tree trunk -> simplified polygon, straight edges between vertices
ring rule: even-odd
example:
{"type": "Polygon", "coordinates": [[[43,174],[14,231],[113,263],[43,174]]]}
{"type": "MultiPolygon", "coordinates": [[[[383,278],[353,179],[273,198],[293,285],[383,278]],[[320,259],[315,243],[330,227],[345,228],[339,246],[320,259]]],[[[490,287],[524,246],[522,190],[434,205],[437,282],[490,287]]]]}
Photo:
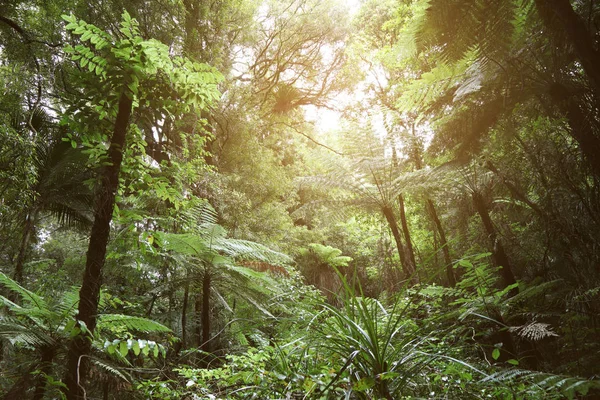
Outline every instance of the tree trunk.
{"type": "Polygon", "coordinates": [[[33,396],[32,400],[43,400],[47,381],[45,376],[50,374],[52,370],[52,362],[54,358],[55,354],[55,348],[51,347],[44,347],[42,350],[40,364],[39,369],[41,373],[39,374],[33,396]]]}
{"type": "Polygon", "coordinates": [[[35,214],[38,213],[34,210],[28,214],[24,225],[23,236],[20,244],[19,251],[17,258],[15,262],[15,267],[13,276],[13,280],[17,282],[19,285],[23,286],[24,272],[24,266],[26,255],[29,245],[34,226],[35,214]]]}
{"type": "Polygon", "coordinates": [[[406,279],[410,279],[411,283],[415,284],[418,283],[413,271],[409,263],[406,259],[401,237],[397,222],[393,212],[392,208],[388,206],[385,206],[381,209],[384,215],[392,232],[397,248],[399,256],[402,269],[404,273],[406,279]]]}
{"type": "Polygon", "coordinates": [[[449,248],[443,227],[440,220],[438,216],[433,202],[431,199],[427,199],[426,203],[429,210],[430,215],[435,225],[437,232],[439,236],[445,264],[448,284],[450,287],[454,287],[456,284],[456,280],[454,274],[449,248]]]}
{"type": "Polygon", "coordinates": [[[187,313],[189,298],[189,279],[186,279],[184,290],[184,295],[182,307],[181,326],[182,324],[182,348],[184,349],[186,348],[187,334],[187,313]]]}
{"type": "Polygon", "coordinates": [[[76,319],[82,322],[87,329],[87,333],[82,333],[74,338],[70,344],[67,359],[67,369],[64,381],[66,388],[66,395],[68,400],[78,400],[84,398],[85,392],[83,387],[89,368],[89,362],[88,358],[91,348],[91,334],[94,330],[96,325],[98,304],[102,279],[102,271],[105,261],[106,251],[110,232],[110,228],[115,202],[115,198],[119,183],[119,174],[123,156],[123,150],[132,109],[132,100],[124,92],[120,96],[117,115],[113,133],[108,151],[108,157],[111,164],[105,168],[100,190],[97,196],[95,214],[88,247],[85,269],[81,288],[79,292],[79,307],[76,319]]]}
{"type": "Polygon", "coordinates": [[[209,272],[205,271],[202,283],[202,310],[201,314],[202,334],[202,343],[200,347],[202,351],[210,352],[210,300],[211,280],[211,276],[209,272]]]}
{"type": "Polygon", "coordinates": [[[203,306],[202,308],[203,300],[203,294],[198,291],[195,295],[195,308],[194,312],[195,316],[194,320],[195,332],[194,332],[196,340],[196,345],[199,349],[201,347],[203,342],[202,333],[202,314],[203,306]]]}
{"type": "MultiPolygon", "coordinates": [[[[516,280],[513,273],[511,265],[504,249],[491,220],[487,207],[483,198],[480,193],[474,191],[472,194],[473,203],[475,208],[481,219],[492,246],[492,258],[496,267],[500,267],[500,272],[503,279],[503,285],[508,286],[514,284],[516,280]]],[[[518,293],[518,288],[514,287],[510,292],[510,295],[513,296],[518,293]]]]}
{"type": "Polygon", "coordinates": [[[409,260],[411,264],[411,268],[415,271],[417,266],[412,242],[406,218],[404,200],[402,194],[398,194],[398,198],[400,213],[401,224],[405,240],[407,245],[408,255],[409,260]]]}

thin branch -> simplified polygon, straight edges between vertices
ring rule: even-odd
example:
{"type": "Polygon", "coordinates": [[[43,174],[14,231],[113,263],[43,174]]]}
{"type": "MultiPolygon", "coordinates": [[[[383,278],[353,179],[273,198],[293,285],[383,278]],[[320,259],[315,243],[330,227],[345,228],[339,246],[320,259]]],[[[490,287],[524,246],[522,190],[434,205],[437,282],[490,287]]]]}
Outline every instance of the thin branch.
{"type": "Polygon", "coordinates": [[[292,129],[297,133],[303,136],[319,146],[323,147],[332,152],[338,155],[342,156],[346,155],[318,141],[307,134],[303,132],[296,127],[290,124],[286,123],[281,123],[284,125],[292,129]]]}

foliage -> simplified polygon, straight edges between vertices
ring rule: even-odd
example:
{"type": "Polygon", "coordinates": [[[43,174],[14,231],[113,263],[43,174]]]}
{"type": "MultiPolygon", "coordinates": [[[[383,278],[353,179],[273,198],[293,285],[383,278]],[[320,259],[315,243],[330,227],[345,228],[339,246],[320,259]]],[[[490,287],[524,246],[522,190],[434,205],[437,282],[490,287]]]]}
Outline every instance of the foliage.
{"type": "Polygon", "coordinates": [[[103,1],[94,8],[82,0],[4,1],[0,19],[0,373],[4,399],[69,397],[137,399],[335,398],[592,399],[599,397],[600,179],[600,61],[597,36],[600,5],[592,0],[398,0],[352,2],[307,0],[103,1]],[[104,211],[102,244],[85,247],[94,204],[104,211]],[[82,302],[77,293],[84,263],[86,267],[82,302]]]}

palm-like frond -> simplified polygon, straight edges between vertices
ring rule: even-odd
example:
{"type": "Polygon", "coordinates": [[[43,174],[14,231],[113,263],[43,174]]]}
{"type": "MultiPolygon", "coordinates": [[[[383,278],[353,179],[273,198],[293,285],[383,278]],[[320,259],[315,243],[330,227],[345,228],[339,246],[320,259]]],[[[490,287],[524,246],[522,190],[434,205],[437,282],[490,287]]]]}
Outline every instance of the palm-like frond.
{"type": "Polygon", "coordinates": [[[176,234],[156,232],[155,235],[164,249],[186,255],[197,257],[212,262],[213,258],[220,254],[235,259],[260,261],[278,265],[285,265],[291,263],[291,259],[285,254],[274,251],[263,245],[254,242],[243,240],[226,238],[226,230],[217,224],[204,224],[198,234],[176,234]]]}
{"type": "Polygon", "coordinates": [[[51,336],[41,329],[33,329],[21,320],[19,319],[3,315],[4,316],[0,316],[0,337],[9,341],[14,345],[21,345],[31,349],[36,349],[45,346],[55,346],[57,343],[56,339],[51,336]]]}
{"type": "MultiPolygon", "coordinates": [[[[30,307],[35,307],[39,309],[48,309],[48,306],[45,300],[40,296],[26,289],[10,278],[4,274],[5,273],[0,272],[0,284],[19,297],[20,300],[25,304],[30,307]]],[[[17,306],[13,302],[8,300],[4,298],[4,303],[10,307],[13,306],[17,306]]]]}
{"type": "Polygon", "coordinates": [[[418,47],[422,49],[429,48],[439,49],[443,61],[451,63],[458,61],[468,52],[474,48],[478,49],[483,59],[487,61],[500,58],[507,53],[514,35],[515,24],[522,19],[517,7],[520,2],[507,0],[431,0],[421,25],[416,35],[418,47]]]}
{"type": "Polygon", "coordinates": [[[146,318],[117,314],[103,314],[98,317],[97,328],[99,330],[104,330],[127,329],[125,330],[145,333],[162,333],[171,332],[171,329],[155,321],[146,318]]]}
{"type": "Polygon", "coordinates": [[[532,371],[520,369],[506,369],[490,375],[483,379],[484,382],[493,382],[508,383],[515,380],[523,381],[532,387],[540,388],[547,392],[557,392],[566,398],[573,399],[578,394],[585,396],[591,389],[600,390],[600,380],[596,379],[588,379],[577,377],[553,374],[536,371],[532,371]]]}

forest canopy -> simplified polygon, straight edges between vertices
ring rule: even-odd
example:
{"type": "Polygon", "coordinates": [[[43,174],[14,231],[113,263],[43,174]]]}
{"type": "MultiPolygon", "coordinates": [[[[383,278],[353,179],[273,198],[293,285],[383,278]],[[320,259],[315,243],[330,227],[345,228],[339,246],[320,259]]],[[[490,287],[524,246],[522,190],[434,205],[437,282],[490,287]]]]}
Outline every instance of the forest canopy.
{"type": "Polygon", "coordinates": [[[597,399],[600,392],[600,5],[592,0],[101,0],[0,0],[0,399],[88,399],[597,399]]]}

